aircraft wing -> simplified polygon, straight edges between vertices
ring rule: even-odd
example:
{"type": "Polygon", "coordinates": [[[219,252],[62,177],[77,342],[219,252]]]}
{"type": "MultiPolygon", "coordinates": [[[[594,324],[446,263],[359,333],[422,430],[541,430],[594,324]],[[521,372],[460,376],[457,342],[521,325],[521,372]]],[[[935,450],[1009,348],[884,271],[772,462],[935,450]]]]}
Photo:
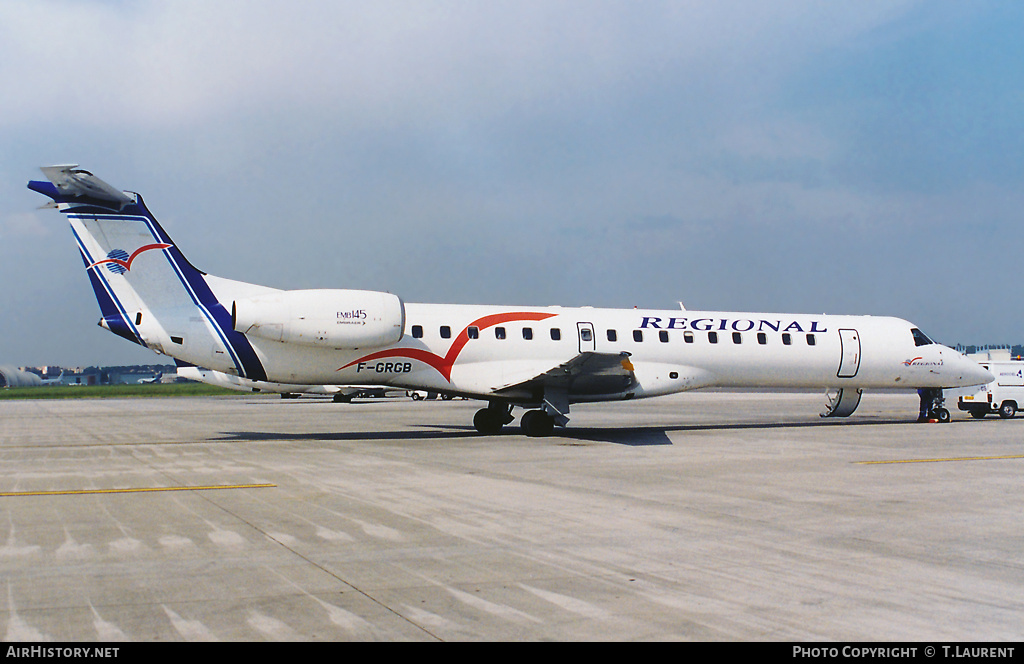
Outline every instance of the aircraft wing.
{"type": "Polygon", "coordinates": [[[637,384],[633,366],[629,359],[629,353],[602,353],[587,351],[579,354],[570,360],[528,379],[496,389],[496,395],[518,398],[529,395],[539,399],[546,394],[559,393],[574,397],[593,395],[611,395],[625,392],[637,384]]]}

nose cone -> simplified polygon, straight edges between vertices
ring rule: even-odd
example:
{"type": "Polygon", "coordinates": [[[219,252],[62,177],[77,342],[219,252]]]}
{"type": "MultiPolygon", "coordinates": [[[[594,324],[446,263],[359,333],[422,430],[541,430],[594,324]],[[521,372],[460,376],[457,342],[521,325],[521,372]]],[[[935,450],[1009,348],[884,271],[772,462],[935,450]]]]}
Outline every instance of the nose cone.
{"type": "Polygon", "coordinates": [[[957,386],[961,387],[986,384],[995,380],[994,375],[988,370],[969,358],[963,355],[957,354],[956,361],[954,368],[957,373],[952,377],[957,379],[957,386]]]}

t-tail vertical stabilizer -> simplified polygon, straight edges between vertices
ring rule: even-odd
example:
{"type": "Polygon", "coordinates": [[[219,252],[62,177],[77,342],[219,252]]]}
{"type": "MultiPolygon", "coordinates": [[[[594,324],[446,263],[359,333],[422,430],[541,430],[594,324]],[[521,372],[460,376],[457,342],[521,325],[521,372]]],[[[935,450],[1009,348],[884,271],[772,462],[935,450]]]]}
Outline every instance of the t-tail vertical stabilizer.
{"type": "Polygon", "coordinates": [[[209,284],[212,278],[192,266],[150,212],[138,194],[117,189],[74,164],[41,168],[48,181],[31,181],[28,188],[52,198],[52,205],[68,217],[101,311],[100,325],[124,338],[169,356],[255,380],[267,380],[263,364],[246,337],[232,329],[230,300],[225,308],[209,284]]]}

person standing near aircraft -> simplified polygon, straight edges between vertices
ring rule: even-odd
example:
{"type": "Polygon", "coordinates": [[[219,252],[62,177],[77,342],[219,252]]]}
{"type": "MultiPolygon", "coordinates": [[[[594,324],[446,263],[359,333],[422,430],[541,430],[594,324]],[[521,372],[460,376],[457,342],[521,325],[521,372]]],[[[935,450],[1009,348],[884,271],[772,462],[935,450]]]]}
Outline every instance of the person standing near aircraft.
{"type": "Polygon", "coordinates": [[[917,390],[920,400],[918,423],[927,422],[933,418],[939,421],[947,421],[949,418],[949,412],[943,408],[944,401],[942,388],[920,388],[917,390]]]}

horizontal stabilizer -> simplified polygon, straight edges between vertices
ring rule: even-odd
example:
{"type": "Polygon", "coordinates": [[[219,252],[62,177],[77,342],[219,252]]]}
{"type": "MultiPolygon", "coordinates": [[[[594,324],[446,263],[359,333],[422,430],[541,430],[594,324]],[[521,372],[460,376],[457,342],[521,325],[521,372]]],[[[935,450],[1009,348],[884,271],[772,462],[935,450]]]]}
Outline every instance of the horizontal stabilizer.
{"type": "Polygon", "coordinates": [[[61,165],[41,167],[41,171],[54,186],[60,196],[68,198],[80,198],[115,203],[120,207],[134,202],[134,198],[106,183],[88,171],[81,169],[76,165],[61,165]]]}

